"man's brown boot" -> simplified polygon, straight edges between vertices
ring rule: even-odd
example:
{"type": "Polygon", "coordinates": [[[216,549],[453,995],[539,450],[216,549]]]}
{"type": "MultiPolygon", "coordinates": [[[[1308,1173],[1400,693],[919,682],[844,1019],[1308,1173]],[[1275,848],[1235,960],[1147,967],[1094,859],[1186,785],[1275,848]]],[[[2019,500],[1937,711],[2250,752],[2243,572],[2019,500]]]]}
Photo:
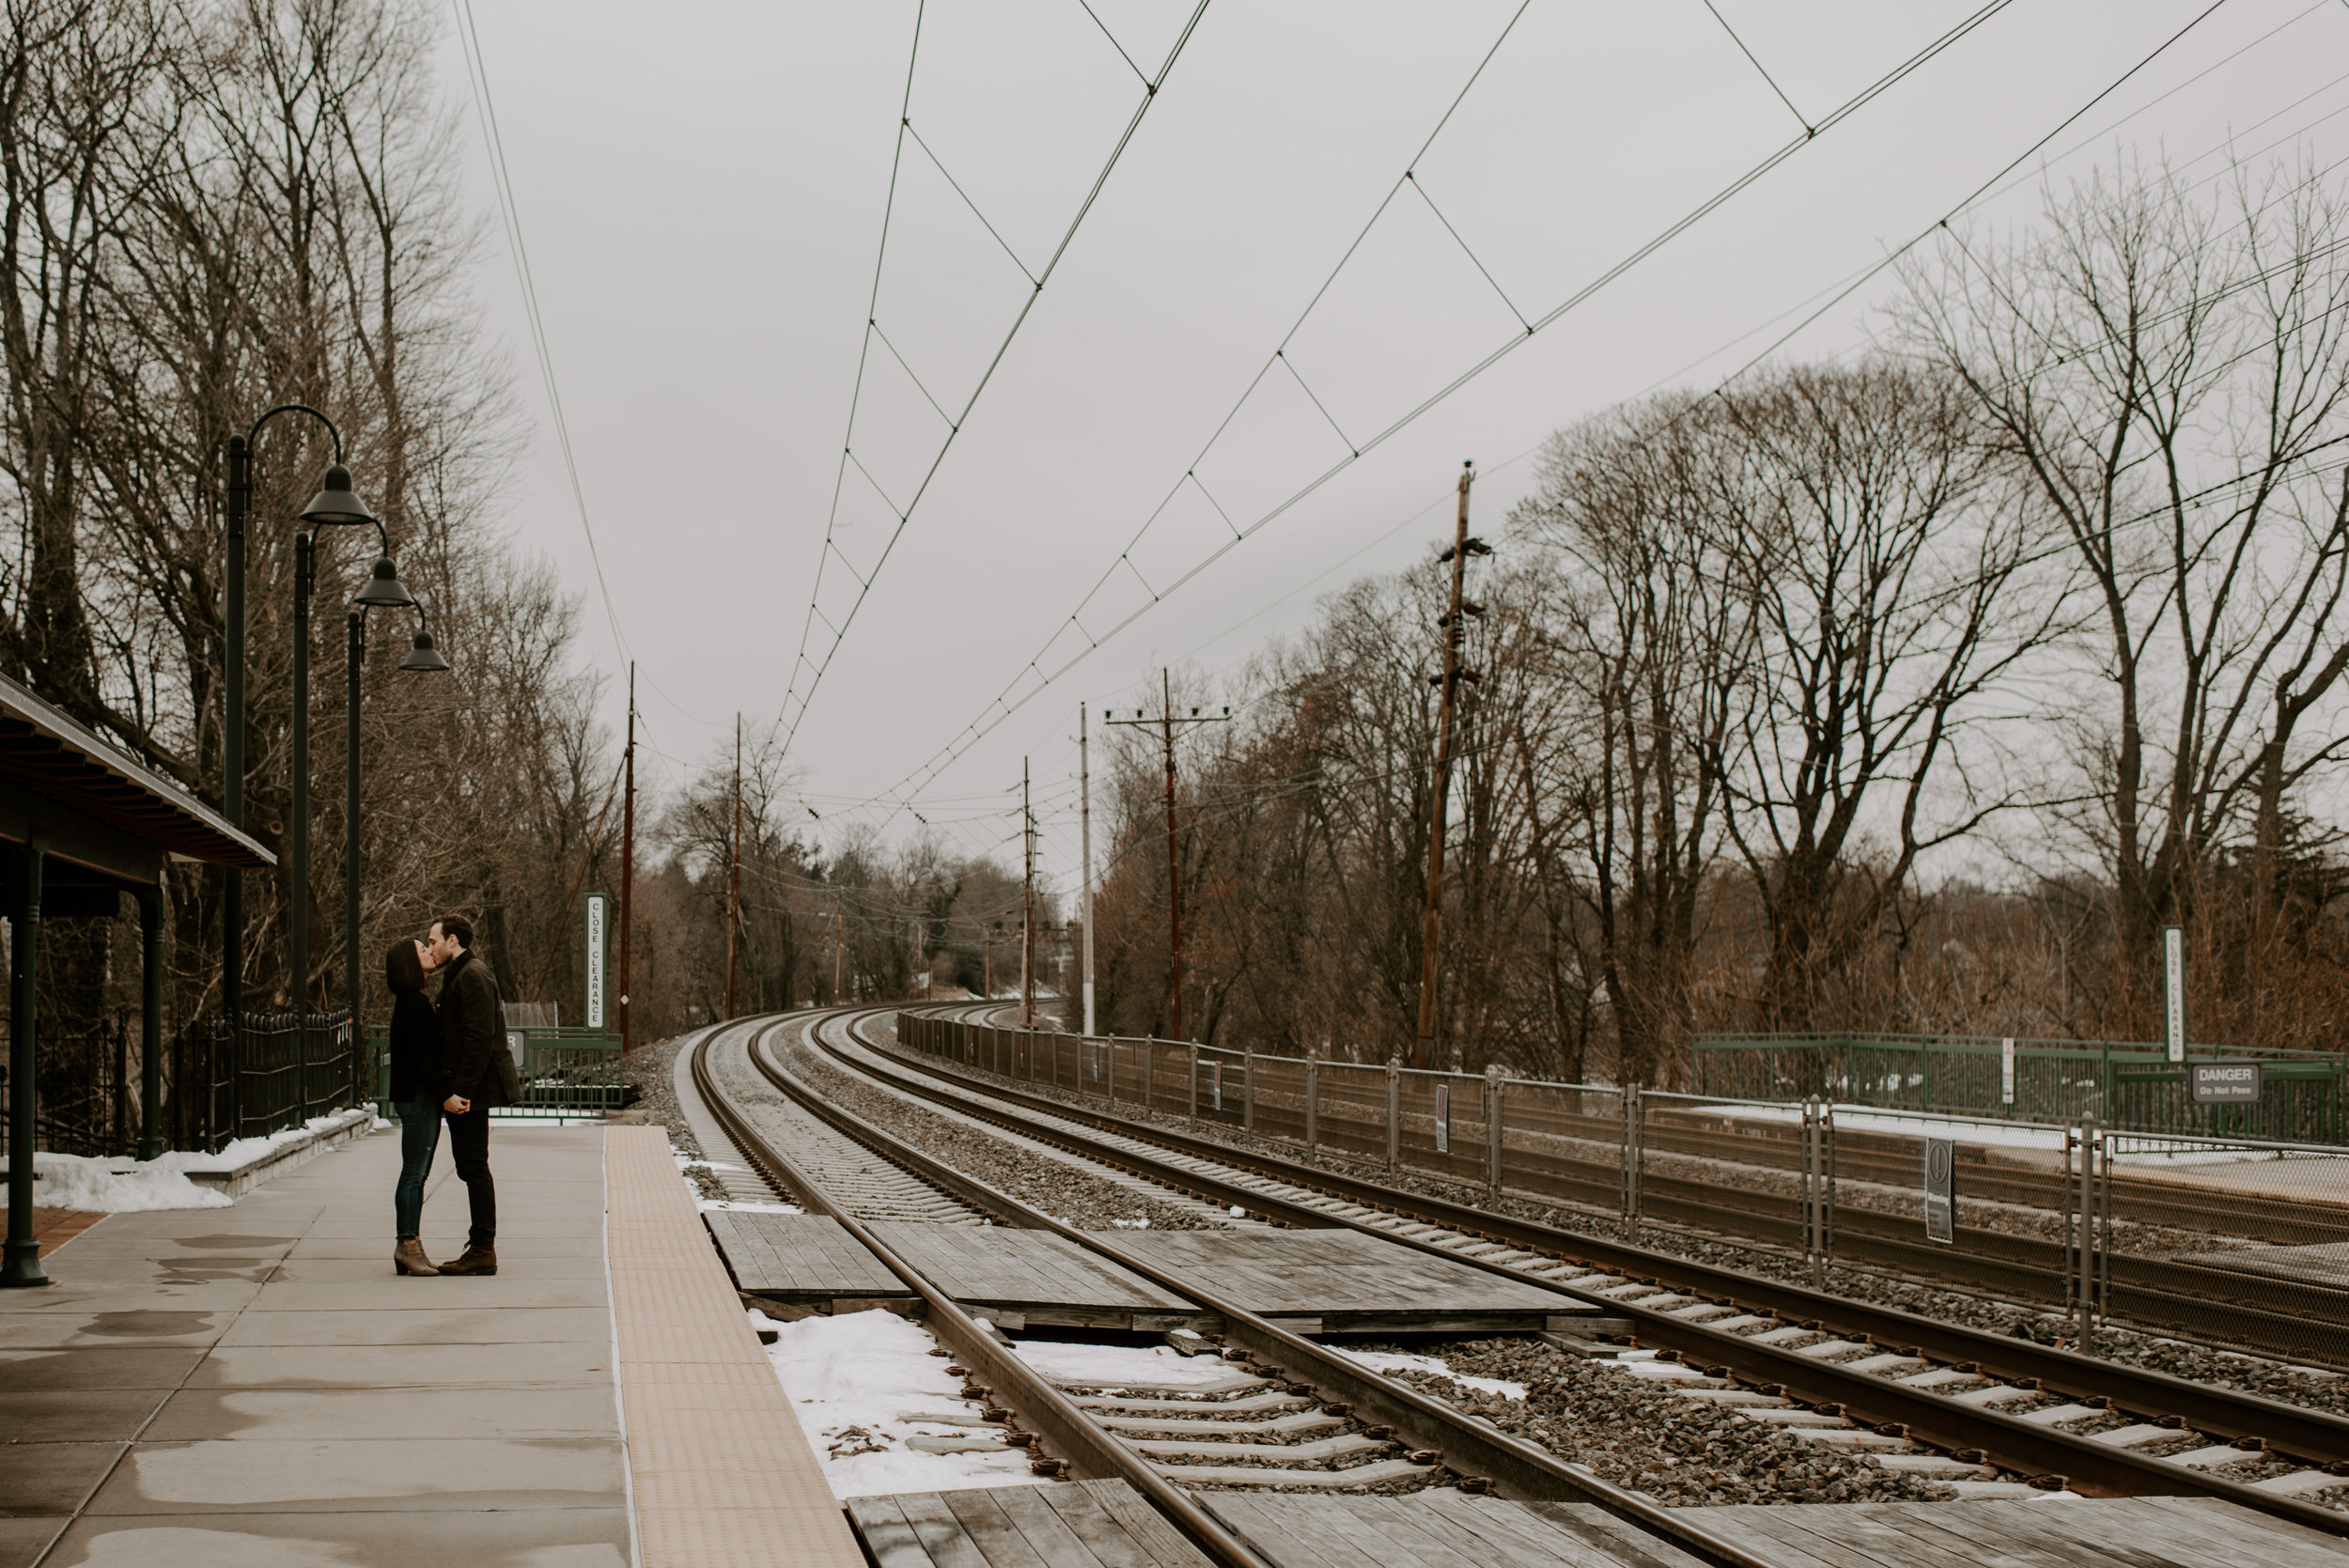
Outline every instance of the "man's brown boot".
{"type": "Polygon", "coordinates": [[[434,1276],[440,1272],[428,1258],[417,1238],[410,1238],[397,1243],[395,1254],[396,1272],[399,1275],[434,1276]]]}
{"type": "Polygon", "coordinates": [[[469,1246],[459,1258],[439,1265],[438,1272],[444,1275],[495,1275],[498,1270],[494,1248],[469,1246]]]}

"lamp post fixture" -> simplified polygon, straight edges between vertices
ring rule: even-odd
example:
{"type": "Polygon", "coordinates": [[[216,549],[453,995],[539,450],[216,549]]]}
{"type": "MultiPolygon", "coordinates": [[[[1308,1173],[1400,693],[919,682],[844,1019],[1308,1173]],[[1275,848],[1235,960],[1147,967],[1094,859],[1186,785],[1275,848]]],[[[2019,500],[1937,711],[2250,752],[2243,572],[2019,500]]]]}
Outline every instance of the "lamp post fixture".
{"type": "MultiPolygon", "coordinates": [[[[347,729],[345,881],[345,943],[346,994],[354,1043],[358,1038],[360,999],[361,850],[359,821],[361,808],[360,724],[366,616],[369,609],[416,608],[421,621],[423,609],[399,581],[388,557],[378,561],[369,581],[360,591],[347,613],[347,729]]],[[[430,633],[420,627],[398,669],[411,672],[447,672],[452,666],[436,649],[430,633]]]]}
{"type": "MultiPolygon", "coordinates": [[[[307,405],[291,402],[270,409],[256,420],[247,434],[228,442],[225,600],[226,659],[224,805],[232,826],[244,828],[245,643],[246,530],[252,501],[251,452],[262,426],[281,413],[305,413],[325,427],[332,440],[334,457],[319,491],[298,516],[309,527],[296,536],[294,648],[291,713],[291,804],[288,843],[291,999],[298,1017],[307,1011],[308,691],[308,602],[314,583],[316,530],[322,526],[374,525],[385,549],[369,586],[385,578],[412,603],[389,561],[388,534],[353,491],[338,428],[327,415],[307,405]]],[[[229,870],[224,904],[224,1008],[232,1019],[242,1015],[242,873],[229,870]]]]}

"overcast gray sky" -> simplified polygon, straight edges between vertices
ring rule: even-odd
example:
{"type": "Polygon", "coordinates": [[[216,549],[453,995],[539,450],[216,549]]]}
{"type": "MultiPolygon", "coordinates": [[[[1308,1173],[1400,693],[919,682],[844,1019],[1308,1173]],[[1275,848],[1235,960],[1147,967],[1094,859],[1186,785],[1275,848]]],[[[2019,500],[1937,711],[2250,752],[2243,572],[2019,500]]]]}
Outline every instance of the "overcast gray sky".
{"type": "MultiPolygon", "coordinates": [[[[955,751],[919,804],[963,846],[1006,853],[1022,754],[1034,756],[1050,865],[1071,885],[1076,705],[1125,704],[1169,660],[1212,675],[1311,618],[1318,593],[1414,559],[1445,526],[1459,461],[1480,461],[1474,515],[1489,530],[1530,478],[1525,456],[1551,428],[1660,384],[1711,385],[1972,193],[2207,10],[2191,31],[2055,138],[1973,222],[2029,224],[2045,163],[2063,182],[2130,147],[2214,169],[2229,138],[2341,157],[2349,105],[2349,4],[2341,0],[2014,0],[1945,52],[1813,139],[1693,227],[1529,337],[1543,317],[1978,9],[1978,4],[1714,2],[1748,54],[1702,0],[1214,0],[1040,294],[1041,272],[1188,19],[1191,2],[929,0],[912,75],[906,141],[853,443],[857,463],[839,480],[915,26],[913,2],[624,7],[599,0],[474,0],[474,18],[610,605],[639,667],[647,784],[674,782],[732,732],[803,714],[790,753],[828,825],[955,751]],[[1521,345],[1170,594],[1165,587],[1512,338],[1521,345]],[[1415,169],[1252,395],[1240,399],[1408,166],[1415,169]],[[925,491],[920,484],[959,411],[1029,297],[1034,305],[925,491]],[[813,697],[800,649],[821,660],[863,579],[872,585],[813,697]],[[1145,611],[1007,716],[998,697],[1018,699],[1136,611],[1145,611]],[[1491,58],[1423,156],[1412,159],[1489,52],[1491,58]]],[[[623,659],[607,620],[541,381],[521,387],[538,427],[508,520],[588,598],[581,653],[614,677],[607,709],[617,727],[623,659]]],[[[1782,352],[1826,356],[1863,342],[1889,275],[1804,329],[1782,352]]],[[[490,325],[531,364],[521,290],[502,242],[477,280],[490,325]]],[[[494,215],[495,188],[470,102],[470,194],[494,215]]],[[[452,93],[466,81],[453,24],[444,61],[452,93]]]]}

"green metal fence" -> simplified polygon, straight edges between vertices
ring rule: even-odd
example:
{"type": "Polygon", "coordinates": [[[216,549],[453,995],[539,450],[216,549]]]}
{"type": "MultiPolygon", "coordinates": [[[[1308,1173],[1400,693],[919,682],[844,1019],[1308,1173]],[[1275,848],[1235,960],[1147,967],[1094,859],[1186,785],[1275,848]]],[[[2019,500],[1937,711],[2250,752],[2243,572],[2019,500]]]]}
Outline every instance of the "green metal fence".
{"type": "MultiPolygon", "coordinates": [[[[621,1039],[603,1031],[576,1027],[531,1026],[506,1030],[509,1048],[513,1048],[523,1093],[521,1104],[497,1110],[499,1116],[546,1117],[598,1114],[621,1109],[626,1094],[621,1063],[621,1039]]],[[[397,1119],[389,1097],[389,1070],[385,1026],[374,1025],[368,1031],[376,1098],[383,1115],[397,1119]]]]}
{"type": "Polygon", "coordinates": [[[1814,1095],[1846,1104],[2060,1124],[2092,1116],[2107,1126],[2129,1130],[2349,1145],[2349,1056],[2338,1053],[2189,1046],[2184,1063],[2170,1063],[2159,1043],[1820,1033],[1699,1037],[1694,1043],[1693,1069],[1697,1094],[1794,1102],[1814,1095]],[[2190,1098],[2188,1068],[2197,1062],[2258,1062],[2262,1088],[2256,1103],[2198,1106],[2190,1098]]]}

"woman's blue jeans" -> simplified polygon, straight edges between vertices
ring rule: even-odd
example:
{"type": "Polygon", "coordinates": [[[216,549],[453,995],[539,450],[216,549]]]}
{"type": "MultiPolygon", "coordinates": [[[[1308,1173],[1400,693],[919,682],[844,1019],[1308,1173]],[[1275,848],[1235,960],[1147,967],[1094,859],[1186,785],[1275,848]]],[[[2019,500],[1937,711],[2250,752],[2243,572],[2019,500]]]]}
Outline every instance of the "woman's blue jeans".
{"type": "Polygon", "coordinates": [[[428,1099],[396,1106],[401,1125],[402,1170],[396,1191],[397,1240],[405,1241],[418,1238],[427,1180],[439,1140],[441,1122],[441,1105],[428,1099]]]}

